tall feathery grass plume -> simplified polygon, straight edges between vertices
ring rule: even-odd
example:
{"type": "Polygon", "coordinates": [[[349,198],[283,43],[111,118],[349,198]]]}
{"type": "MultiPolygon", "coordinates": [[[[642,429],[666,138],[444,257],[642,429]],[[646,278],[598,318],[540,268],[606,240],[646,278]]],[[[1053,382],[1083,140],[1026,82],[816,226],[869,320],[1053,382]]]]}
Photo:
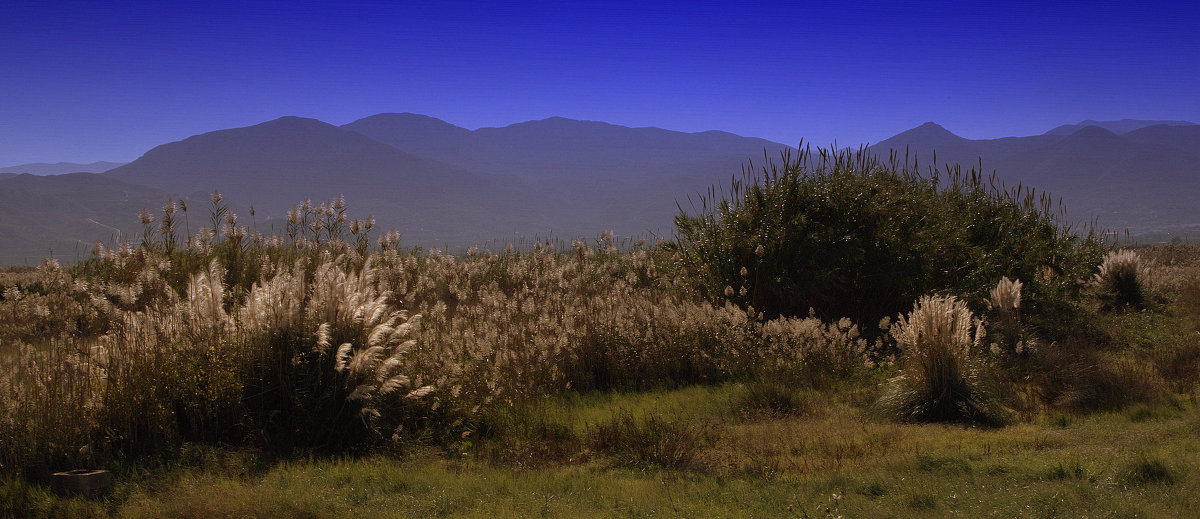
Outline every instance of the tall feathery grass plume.
{"type": "Polygon", "coordinates": [[[1010,313],[1019,311],[1021,300],[1021,295],[1023,284],[1019,279],[1011,280],[1005,275],[990,292],[988,302],[990,308],[1001,312],[1010,313]]]}
{"type": "Polygon", "coordinates": [[[412,328],[418,317],[392,306],[392,293],[377,289],[378,270],[369,258],[361,268],[353,269],[349,258],[332,259],[326,253],[314,270],[311,281],[305,281],[303,265],[280,269],[274,278],[256,283],[246,297],[246,305],[239,311],[239,320],[252,354],[251,399],[247,402],[258,421],[262,422],[275,446],[283,450],[312,449],[334,452],[367,448],[407,420],[405,414],[435,390],[427,377],[411,372],[412,328]]]}
{"type": "Polygon", "coordinates": [[[864,368],[870,366],[868,341],[861,337],[857,326],[847,318],[829,324],[815,317],[801,318],[781,317],[762,323],[759,332],[762,337],[761,353],[763,357],[757,364],[760,377],[769,378],[792,384],[797,383],[820,388],[850,377],[864,368]]]}
{"type": "Polygon", "coordinates": [[[878,404],[885,413],[904,421],[931,422],[961,422],[999,425],[1007,421],[1009,412],[996,401],[981,361],[974,356],[972,350],[977,350],[985,336],[983,322],[975,317],[964,302],[953,296],[925,295],[915,302],[911,312],[900,316],[890,331],[902,353],[901,373],[889,381],[888,387],[878,404]]]}
{"type": "Polygon", "coordinates": [[[1150,274],[1148,266],[1144,264],[1137,253],[1128,249],[1109,252],[1104,258],[1099,271],[1095,276],[1095,280],[1101,292],[1102,299],[1112,307],[1117,308],[1128,306],[1140,308],[1149,302],[1149,288],[1150,274]]]}
{"type": "Polygon", "coordinates": [[[1023,355],[1036,347],[1036,341],[1024,330],[1021,318],[1021,308],[1023,283],[1018,279],[1010,279],[1005,275],[989,293],[987,306],[991,319],[988,332],[992,352],[997,354],[1004,353],[1023,355]]]}

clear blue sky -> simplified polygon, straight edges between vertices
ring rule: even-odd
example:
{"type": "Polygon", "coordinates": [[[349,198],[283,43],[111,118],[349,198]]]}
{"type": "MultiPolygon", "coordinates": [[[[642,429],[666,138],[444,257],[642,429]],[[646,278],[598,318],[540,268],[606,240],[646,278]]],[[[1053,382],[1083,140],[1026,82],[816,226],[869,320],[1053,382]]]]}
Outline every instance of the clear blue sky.
{"type": "Polygon", "coordinates": [[[1033,134],[1085,119],[1200,119],[1200,3],[1028,2],[1004,5],[999,2],[808,4],[792,8],[707,1],[605,3],[549,2],[508,6],[501,2],[391,2],[310,4],[237,2],[227,5],[160,2],[30,2],[0,1],[0,166],[30,162],[132,160],[153,146],[211,130],[255,124],[284,115],[310,116],[338,125],[379,112],[421,112],[470,129],[555,116],[691,131],[718,129],[794,144],[801,139],[818,144],[875,142],[932,119],[968,139],[1033,134]]]}

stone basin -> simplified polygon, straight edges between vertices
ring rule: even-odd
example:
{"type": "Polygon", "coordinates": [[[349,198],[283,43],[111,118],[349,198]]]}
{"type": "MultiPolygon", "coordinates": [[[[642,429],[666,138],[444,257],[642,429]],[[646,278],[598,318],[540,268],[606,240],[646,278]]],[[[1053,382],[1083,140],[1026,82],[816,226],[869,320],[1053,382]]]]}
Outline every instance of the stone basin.
{"type": "Polygon", "coordinates": [[[51,486],[54,491],[63,496],[78,495],[85,495],[91,497],[103,495],[111,489],[112,483],[112,473],[106,470],[79,469],[69,471],[54,473],[51,479],[51,486]]]}

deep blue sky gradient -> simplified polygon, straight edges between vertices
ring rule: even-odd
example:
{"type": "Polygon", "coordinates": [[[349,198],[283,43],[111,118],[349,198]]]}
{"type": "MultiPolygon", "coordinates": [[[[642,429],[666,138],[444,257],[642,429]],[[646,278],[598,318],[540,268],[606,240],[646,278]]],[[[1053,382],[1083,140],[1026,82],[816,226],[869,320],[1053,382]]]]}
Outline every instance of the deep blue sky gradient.
{"type": "Polygon", "coordinates": [[[311,116],[337,125],[380,112],[421,112],[471,129],[555,116],[691,131],[719,129],[795,145],[801,138],[819,145],[873,143],[929,120],[969,139],[1038,134],[1062,123],[1127,118],[1200,120],[1200,2],[1143,4],[1132,2],[925,3],[797,4],[793,7],[715,2],[531,2],[515,7],[496,2],[233,3],[226,5],[160,2],[28,2],[0,1],[0,166],[29,162],[133,160],[151,147],[206,131],[254,124],[285,115],[311,116]]]}

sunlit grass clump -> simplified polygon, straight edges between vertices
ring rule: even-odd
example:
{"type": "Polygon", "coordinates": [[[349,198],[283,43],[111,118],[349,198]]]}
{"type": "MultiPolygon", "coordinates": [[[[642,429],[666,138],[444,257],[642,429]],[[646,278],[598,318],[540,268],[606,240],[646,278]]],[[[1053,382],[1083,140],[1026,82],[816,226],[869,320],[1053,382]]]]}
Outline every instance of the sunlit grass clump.
{"type": "Polygon", "coordinates": [[[1119,308],[1129,306],[1140,308],[1149,302],[1149,271],[1137,253],[1128,249],[1109,252],[1104,258],[1099,271],[1095,278],[1102,293],[1114,308],[1119,308]]]}
{"type": "Polygon", "coordinates": [[[989,385],[984,366],[972,351],[980,351],[985,332],[981,321],[977,320],[964,302],[952,296],[924,296],[914,304],[912,311],[892,325],[891,332],[902,354],[900,374],[889,382],[889,387],[878,403],[885,412],[899,419],[918,422],[939,421],[999,424],[1006,422],[1007,413],[999,404],[989,385]]]}

